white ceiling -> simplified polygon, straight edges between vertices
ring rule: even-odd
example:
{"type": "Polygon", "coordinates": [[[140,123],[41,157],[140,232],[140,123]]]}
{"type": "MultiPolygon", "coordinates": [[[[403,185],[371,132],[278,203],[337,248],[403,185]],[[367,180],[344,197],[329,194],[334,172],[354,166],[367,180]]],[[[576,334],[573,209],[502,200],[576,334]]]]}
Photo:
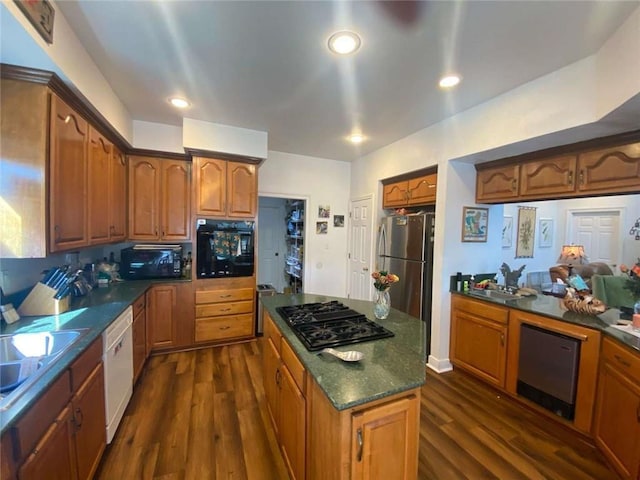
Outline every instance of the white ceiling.
{"type": "Polygon", "coordinates": [[[636,1],[509,1],[434,2],[320,1],[178,1],[156,0],[134,1],[89,1],[61,0],[58,7],[135,120],[182,125],[182,115],[200,120],[268,132],[270,150],[349,161],[566,65],[593,54],[640,4],[636,1]],[[362,36],[362,47],[355,56],[339,58],[329,52],[325,43],[331,32],[350,28],[362,36]],[[453,70],[462,75],[463,81],[455,91],[443,92],[436,85],[441,74],[453,70]],[[194,105],[185,112],[177,112],[165,99],[176,94],[187,96],[194,105]],[[344,140],[353,129],[361,129],[369,139],[357,148],[344,140]]]}

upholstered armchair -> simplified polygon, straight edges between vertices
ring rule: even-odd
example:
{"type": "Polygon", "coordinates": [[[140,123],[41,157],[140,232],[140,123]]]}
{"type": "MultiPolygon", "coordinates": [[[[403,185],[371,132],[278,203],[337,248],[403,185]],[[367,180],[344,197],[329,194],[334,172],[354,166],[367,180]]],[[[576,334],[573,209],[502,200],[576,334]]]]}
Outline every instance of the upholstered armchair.
{"type": "Polygon", "coordinates": [[[617,308],[624,307],[631,308],[634,306],[635,300],[630,291],[625,288],[628,277],[624,276],[604,275],[594,274],[591,278],[591,285],[593,296],[600,300],[608,306],[617,308]]]}

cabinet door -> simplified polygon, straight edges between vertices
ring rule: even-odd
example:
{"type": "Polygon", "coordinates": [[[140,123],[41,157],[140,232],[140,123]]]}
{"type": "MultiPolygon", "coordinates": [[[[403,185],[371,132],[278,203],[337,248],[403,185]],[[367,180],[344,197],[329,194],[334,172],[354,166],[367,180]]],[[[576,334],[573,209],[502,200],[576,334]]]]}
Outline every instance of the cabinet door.
{"type": "Polygon", "coordinates": [[[383,189],[383,208],[399,207],[408,205],[408,191],[407,193],[408,183],[405,181],[402,182],[385,185],[383,189]]]}
{"type": "Polygon", "coordinates": [[[290,372],[285,366],[281,364],[280,371],[280,397],[279,436],[285,460],[290,472],[292,479],[303,479],[305,475],[306,418],[305,399],[296,384],[290,372]]]}
{"type": "Polygon", "coordinates": [[[148,351],[158,347],[168,347],[173,346],[176,333],[176,326],[173,311],[176,305],[176,286],[170,285],[159,285],[151,288],[148,294],[147,301],[147,308],[148,312],[147,321],[147,346],[148,351]]]}
{"type": "Polygon", "coordinates": [[[520,169],[519,165],[508,165],[510,166],[498,167],[478,171],[476,178],[476,201],[479,203],[495,203],[498,201],[508,201],[517,199],[519,192],[519,173],[520,169]]]}
{"type": "Polygon", "coordinates": [[[196,212],[199,215],[216,216],[226,216],[226,196],[227,162],[223,160],[199,157],[194,157],[193,161],[195,170],[195,198],[196,212]]]}
{"type": "Polygon", "coordinates": [[[263,377],[266,403],[276,434],[278,434],[279,416],[280,418],[279,403],[279,384],[281,376],[280,369],[280,357],[277,349],[269,337],[265,336],[265,340],[263,346],[263,377]]]}
{"type": "Polygon", "coordinates": [[[437,173],[424,176],[409,180],[407,190],[409,199],[408,201],[409,205],[422,205],[435,203],[436,199],[437,173]]]}
{"type": "Polygon", "coordinates": [[[472,372],[487,381],[500,387],[505,387],[507,331],[507,326],[461,310],[453,310],[452,315],[451,358],[452,362],[472,372]]]}
{"type": "Polygon", "coordinates": [[[161,218],[161,238],[168,241],[185,240],[190,239],[190,202],[191,198],[190,185],[190,167],[188,162],[182,161],[172,161],[162,160],[162,189],[161,193],[162,197],[161,218]]]}
{"type": "Polygon", "coordinates": [[[227,162],[227,216],[231,217],[248,218],[255,217],[256,213],[257,203],[256,199],[257,195],[257,178],[255,165],[235,162],[227,162]]]}
{"type": "Polygon", "coordinates": [[[51,128],[50,143],[51,147],[50,166],[50,251],[54,252],[88,245],[87,224],[87,169],[88,123],[57,96],[53,95],[51,110],[51,128]]]}
{"type": "Polygon", "coordinates": [[[109,227],[109,237],[111,242],[126,240],[127,183],[127,179],[126,175],[127,169],[125,155],[114,146],[112,153],[110,173],[110,182],[111,187],[110,204],[108,209],[110,218],[109,227]]]}
{"type": "Polygon", "coordinates": [[[129,162],[129,238],[133,240],[144,240],[151,241],[160,239],[158,227],[159,220],[160,192],[161,171],[158,162],[154,159],[142,157],[130,157],[129,162]]]}
{"type": "Polygon", "coordinates": [[[108,243],[110,239],[110,217],[109,212],[112,207],[112,198],[113,194],[109,175],[112,158],[112,144],[94,128],[89,127],[88,179],[89,209],[88,221],[90,244],[108,243]]]}
{"type": "Polygon", "coordinates": [[[78,480],[87,480],[92,478],[98,466],[106,445],[104,372],[103,365],[101,361],[72,399],[73,415],[75,431],[75,447],[78,476],[78,480]]]}
{"type": "Polygon", "coordinates": [[[415,479],[417,474],[417,467],[419,411],[417,397],[413,396],[371,408],[353,415],[352,422],[352,479],[373,480],[406,480],[415,479]]]}
{"type": "Polygon", "coordinates": [[[76,461],[73,440],[71,413],[71,406],[66,406],[50,427],[25,462],[19,469],[18,476],[20,480],[68,480],[77,478],[76,461]]]}
{"type": "Polygon", "coordinates": [[[578,160],[579,177],[578,182],[578,191],[585,193],[595,193],[600,192],[613,193],[640,192],[640,142],[619,147],[597,150],[585,153],[579,155],[578,160]]]}
{"type": "Polygon", "coordinates": [[[520,196],[528,198],[548,198],[554,195],[560,195],[573,193],[576,185],[576,154],[556,157],[539,161],[526,163],[520,166],[520,196]]]}
{"type": "Polygon", "coordinates": [[[132,329],[133,357],[134,379],[134,383],[138,379],[144,365],[146,358],[146,308],[143,308],[134,315],[132,329]]]}

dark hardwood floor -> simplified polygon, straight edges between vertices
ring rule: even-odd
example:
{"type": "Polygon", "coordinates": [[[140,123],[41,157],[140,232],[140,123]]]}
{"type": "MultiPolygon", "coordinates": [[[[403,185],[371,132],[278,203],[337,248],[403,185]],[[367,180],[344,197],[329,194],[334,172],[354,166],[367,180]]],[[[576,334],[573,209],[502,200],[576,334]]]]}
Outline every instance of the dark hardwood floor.
{"type": "MultiPolygon", "coordinates": [[[[153,357],[148,362],[112,444],[108,447],[96,478],[110,480],[151,479],[175,480],[180,479],[216,480],[228,479],[284,480],[288,478],[266,411],[261,371],[261,341],[153,357]]],[[[538,416],[476,380],[459,372],[438,375],[427,369],[427,382],[422,391],[419,467],[418,479],[441,480],[474,479],[593,479],[602,480],[618,478],[607,466],[599,452],[581,437],[538,416]]]]}

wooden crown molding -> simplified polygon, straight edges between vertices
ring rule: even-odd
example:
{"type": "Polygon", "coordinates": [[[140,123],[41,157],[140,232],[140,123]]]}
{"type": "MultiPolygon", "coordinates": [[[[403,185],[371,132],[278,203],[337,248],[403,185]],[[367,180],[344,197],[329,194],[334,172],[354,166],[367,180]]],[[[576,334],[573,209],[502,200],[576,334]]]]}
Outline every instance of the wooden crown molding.
{"type": "Polygon", "coordinates": [[[423,176],[437,173],[437,166],[429,167],[405,173],[393,177],[389,177],[381,180],[382,185],[387,185],[393,183],[399,182],[423,176]]]}
{"type": "Polygon", "coordinates": [[[256,165],[260,165],[265,159],[257,157],[242,156],[242,155],[196,149],[188,147],[185,147],[186,154],[192,157],[203,157],[231,161],[256,165]]]}

